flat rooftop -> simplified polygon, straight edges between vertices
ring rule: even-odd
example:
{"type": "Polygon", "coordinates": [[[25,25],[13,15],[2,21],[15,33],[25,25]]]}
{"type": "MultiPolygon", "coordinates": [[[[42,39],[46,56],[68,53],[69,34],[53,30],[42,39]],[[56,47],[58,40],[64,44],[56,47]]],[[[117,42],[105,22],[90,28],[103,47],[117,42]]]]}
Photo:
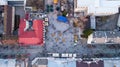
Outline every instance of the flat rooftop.
{"type": "Polygon", "coordinates": [[[88,10],[87,11],[88,14],[93,14],[97,16],[110,15],[117,13],[118,13],[118,9],[120,4],[120,1],[118,0],[76,0],[75,3],[76,1],[75,6],[76,6],[74,11],[76,12],[88,10]]]}
{"type": "MultiPolygon", "coordinates": [[[[92,35],[91,40],[92,38],[91,43],[94,44],[120,44],[120,31],[95,31],[92,35]]],[[[88,40],[89,40],[89,39],[88,38],[88,40]]]]}

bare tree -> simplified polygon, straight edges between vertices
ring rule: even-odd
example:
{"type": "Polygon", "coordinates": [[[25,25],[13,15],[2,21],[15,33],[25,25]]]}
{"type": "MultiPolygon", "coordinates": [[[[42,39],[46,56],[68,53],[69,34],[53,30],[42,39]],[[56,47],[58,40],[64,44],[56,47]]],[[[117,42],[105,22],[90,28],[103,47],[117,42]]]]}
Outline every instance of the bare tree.
{"type": "Polygon", "coordinates": [[[44,0],[27,0],[27,6],[31,6],[36,8],[38,11],[38,9],[42,9],[43,11],[44,7],[44,0]]]}

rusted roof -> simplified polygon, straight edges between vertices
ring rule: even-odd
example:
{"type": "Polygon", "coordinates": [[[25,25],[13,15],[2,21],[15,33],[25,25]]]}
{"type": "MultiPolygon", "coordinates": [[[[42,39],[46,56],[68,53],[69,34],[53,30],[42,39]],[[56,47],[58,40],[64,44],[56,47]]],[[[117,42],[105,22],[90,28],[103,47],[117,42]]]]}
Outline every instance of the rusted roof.
{"type": "Polygon", "coordinates": [[[18,43],[18,41],[16,40],[12,40],[8,39],[10,40],[2,40],[2,44],[10,45],[9,44],[11,45],[12,43],[13,45],[18,43]]]}

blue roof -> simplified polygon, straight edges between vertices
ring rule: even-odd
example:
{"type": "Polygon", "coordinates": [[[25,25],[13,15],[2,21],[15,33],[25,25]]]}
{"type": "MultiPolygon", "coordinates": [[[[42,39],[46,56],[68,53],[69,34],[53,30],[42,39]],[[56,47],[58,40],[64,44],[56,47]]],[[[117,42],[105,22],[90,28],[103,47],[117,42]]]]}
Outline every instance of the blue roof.
{"type": "Polygon", "coordinates": [[[68,20],[66,17],[62,16],[59,16],[58,15],[57,20],[65,23],[69,21],[68,20]]]}
{"type": "Polygon", "coordinates": [[[48,60],[48,67],[76,67],[76,61],[74,60],[62,59],[55,59],[53,60],[48,60]]]}

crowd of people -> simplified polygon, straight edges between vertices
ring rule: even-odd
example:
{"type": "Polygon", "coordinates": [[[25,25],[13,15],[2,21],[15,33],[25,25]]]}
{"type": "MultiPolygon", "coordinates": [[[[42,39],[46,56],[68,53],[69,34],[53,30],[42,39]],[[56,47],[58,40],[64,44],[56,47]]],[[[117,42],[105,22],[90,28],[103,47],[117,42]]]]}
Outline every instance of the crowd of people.
{"type": "Polygon", "coordinates": [[[25,51],[22,51],[20,50],[23,49],[24,50],[26,48],[24,47],[13,45],[0,45],[0,58],[15,58],[19,55],[25,55],[25,51]]]}

